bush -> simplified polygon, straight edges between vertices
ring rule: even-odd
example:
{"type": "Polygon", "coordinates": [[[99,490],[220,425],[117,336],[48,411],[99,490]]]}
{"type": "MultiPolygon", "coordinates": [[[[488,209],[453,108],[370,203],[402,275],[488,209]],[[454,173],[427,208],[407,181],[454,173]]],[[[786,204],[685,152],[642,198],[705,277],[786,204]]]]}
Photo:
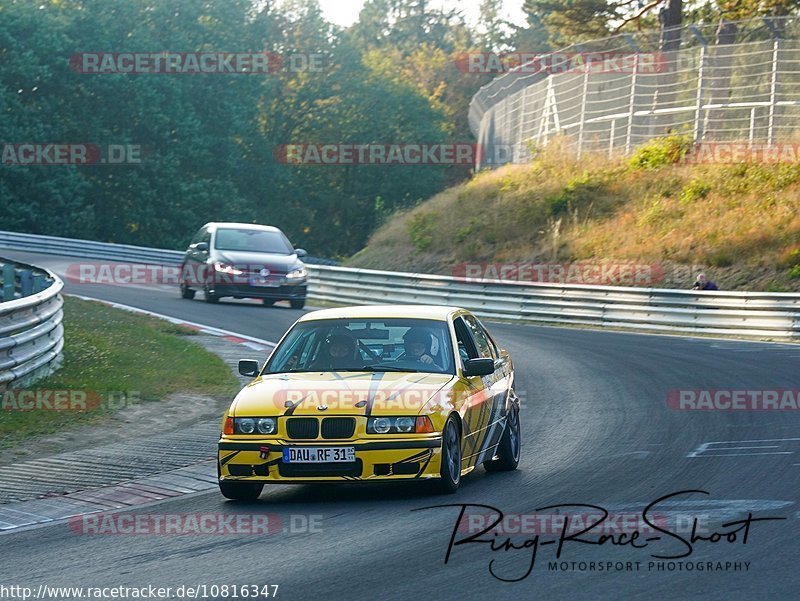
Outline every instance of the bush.
{"type": "Polygon", "coordinates": [[[407,226],[407,231],[414,247],[419,251],[425,251],[430,247],[433,241],[433,234],[435,230],[434,216],[428,213],[418,213],[411,218],[407,226]]]}
{"type": "Polygon", "coordinates": [[[711,186],[699,180],[693,180],[681,191],[680,198],[680,202],[685,205],[690,204],[701,198],[705,198],[711,190],[711,186]]]}
{"type": "Polygon", "coordinates": [[[636,169],[655,169],[680,162],[683,158],[692,149],[692,138],[687,134],[674,134],[666,137],[654,139],[639,147],[629,161],[629,167],[636,169]]]}

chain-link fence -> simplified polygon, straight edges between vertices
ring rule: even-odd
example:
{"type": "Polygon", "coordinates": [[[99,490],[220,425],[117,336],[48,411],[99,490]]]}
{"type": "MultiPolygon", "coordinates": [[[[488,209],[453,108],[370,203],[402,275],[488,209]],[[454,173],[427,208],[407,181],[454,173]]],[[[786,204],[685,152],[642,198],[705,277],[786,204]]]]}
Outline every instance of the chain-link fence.
{"type": "Polygon", "coordinates": [[[530,146],[541,147],[556,135],[564,135],[577,154],[590,151],[629,153],[635,146],[653,138],[681,132],[691,136],[694,142],[738,141],[769,146],[791,139],[800,125],[800,18],[776,18],[686,26],[668,31],[620,35],[576,45],[526,61],[486,85],[473,97],[470,107],[470,125],[482,150],[477,167],[496,166],[525,157],[530,146]]]}

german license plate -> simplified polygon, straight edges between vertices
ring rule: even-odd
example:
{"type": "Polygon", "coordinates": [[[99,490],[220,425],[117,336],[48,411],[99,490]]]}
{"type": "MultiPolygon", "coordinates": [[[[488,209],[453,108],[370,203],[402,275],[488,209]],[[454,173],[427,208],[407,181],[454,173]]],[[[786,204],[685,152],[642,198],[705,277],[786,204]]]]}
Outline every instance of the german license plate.
{"type": "Polygon", "coordinates": [[[276,278],[268,277],[255,277],[250,280],[251,286],[256,287],[276,287],[280,286],[280,280],[276,278]]]}
{"type": "Polygon", "coordinates": [[[289,447],[283,449],[283,463],[322,463],[345,462],[355,462],[355,447],[289,447]]]}

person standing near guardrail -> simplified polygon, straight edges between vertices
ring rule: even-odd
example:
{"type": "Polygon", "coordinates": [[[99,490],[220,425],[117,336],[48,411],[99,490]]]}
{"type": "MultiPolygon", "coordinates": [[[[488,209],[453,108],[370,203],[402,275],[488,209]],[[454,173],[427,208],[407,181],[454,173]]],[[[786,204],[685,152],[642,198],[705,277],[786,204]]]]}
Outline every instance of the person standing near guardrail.
{"type": "Polygon", "coordinates": [[[706,273],[698,274],[693,286],[691,290],[717,290],[719,289],[716,284],[712,281],[707,279],[706,273]]]}

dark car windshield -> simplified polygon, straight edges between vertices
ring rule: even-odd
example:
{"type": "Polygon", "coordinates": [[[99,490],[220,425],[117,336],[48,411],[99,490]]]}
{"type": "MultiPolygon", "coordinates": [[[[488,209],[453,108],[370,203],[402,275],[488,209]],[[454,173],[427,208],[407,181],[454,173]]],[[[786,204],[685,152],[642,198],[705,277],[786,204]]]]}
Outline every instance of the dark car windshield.
{"type": "Polygon", "coordinates": [[[309,321],[297,324],[274,351],[263,373],[327,371],[348,371],[454,373],[454,360],[449,330],[445,321],[413,319],[363,319],[353,318],[309,321]]]}
{"type": "Polygon", "coordinates": [[[294,252],[286,237],[280,232],[251,229],[225,228],[216,230],[215,249],[222,251],[238,251],[288,255],[294,252]]]}

